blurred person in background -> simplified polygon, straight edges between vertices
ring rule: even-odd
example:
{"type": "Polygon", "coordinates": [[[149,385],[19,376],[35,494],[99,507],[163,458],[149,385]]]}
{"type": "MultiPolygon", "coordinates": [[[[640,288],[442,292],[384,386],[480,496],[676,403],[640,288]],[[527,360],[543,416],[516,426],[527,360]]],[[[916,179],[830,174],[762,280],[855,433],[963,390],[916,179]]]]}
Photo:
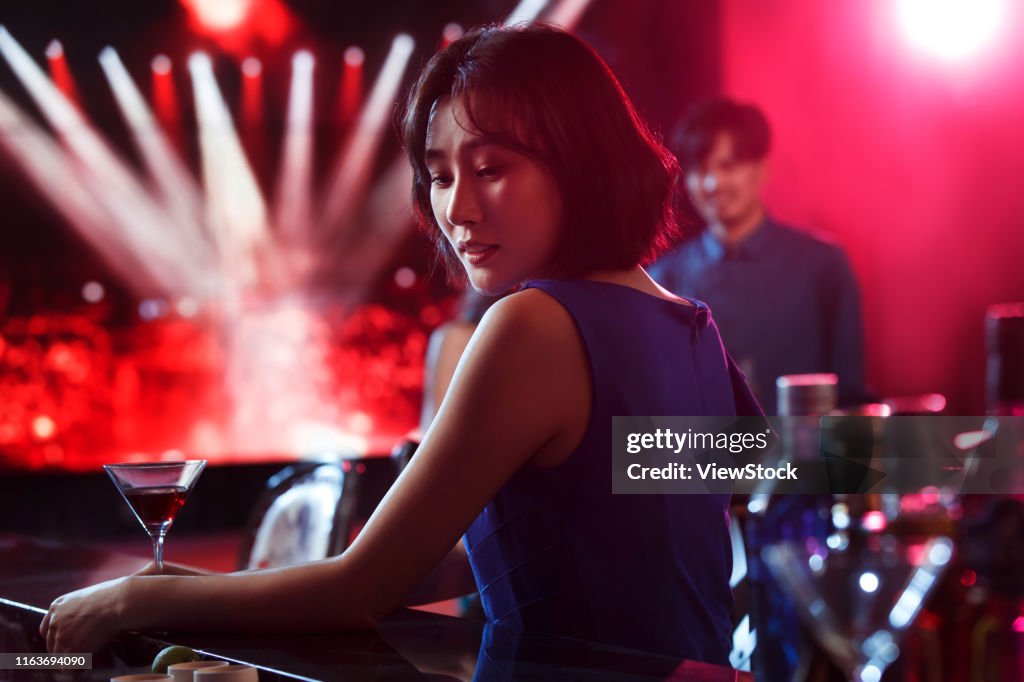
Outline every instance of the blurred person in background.
{"type": "Polygon", "coordinates": [[[705,228],[679,245],[650,268],[651,276],[670,291],[706,301],[712,309],[728,350],[737,361],[767,414],[776,413],[776,377],[789,374],[832,373],[838,375],[840,404],[848,405],[866,401],[864,347],[859,288],[845,251],[825,235],[804,231],[779,223],[766,213],[761,194],[767,175],[771,133],[767,119],[759,108],[722,97],[698,103],[680,123],[671,140],[681,166],[688,198],[705,228]]]}
{"type": "Polygon", "coordinates": [[[426,432],[434,418],[446,394],[456,368],[469,341],[480,322],[484,314],[499,297],[483,295],[470,288],[462,295],[457,316],[433,330],[429,340],[424,365],[424,385],[423,402],[419,427],[420,436],[426,432]]]}

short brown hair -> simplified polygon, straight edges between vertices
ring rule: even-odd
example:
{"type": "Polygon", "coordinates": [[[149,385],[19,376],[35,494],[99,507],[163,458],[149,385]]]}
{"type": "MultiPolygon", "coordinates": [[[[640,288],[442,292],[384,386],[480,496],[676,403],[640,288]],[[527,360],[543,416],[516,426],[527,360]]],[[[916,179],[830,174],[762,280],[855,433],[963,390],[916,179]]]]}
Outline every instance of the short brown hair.
{"type": "Polygon", "coordinates": [[[413,204],[419,223],[431,233],[452,276],[463,278],[462,266],[435,221],[430,201],[430,175],[425,162],[425,140],[433,106],[441,97],[472,94],[462,99],[470,123],[482,133],[506,139],[512,147],[543,161],[556,179],[563,205],[563,225],[546,275],[570,278],[601,270],[625,270],[652,261],[671,244],[677,232],[674,199],[680,170],[674,157],[644,123],[608,66],[588,45],[566,31],[550,25],[535,23],[511,27],[491,26],[473,29],[435,55],[426,65],[409,94],[400,126],[403,142],[413,168],[413,204]]]}

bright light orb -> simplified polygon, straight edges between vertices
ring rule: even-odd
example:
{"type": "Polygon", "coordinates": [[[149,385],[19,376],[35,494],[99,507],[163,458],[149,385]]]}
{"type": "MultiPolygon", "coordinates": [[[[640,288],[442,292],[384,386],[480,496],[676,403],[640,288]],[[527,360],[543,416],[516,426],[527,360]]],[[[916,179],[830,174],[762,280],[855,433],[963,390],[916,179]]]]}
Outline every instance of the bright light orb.
{"type": "Polygon", "coordinates": [[[443,39],[447,44],[459,39],[463,35],[464,31],[463,27],[459,23],[451,22],[444,26],[442,33],[443,39]]]}
{"type": "Polygon", "coordinates": [[[918,49],[942,60],[955,61],[967,58],[979,52],[992,42],[1006,19],[1006,0],[901,0],[897,8],[899,21],[910,43],[918,49]]]}
{"type": "Polygon", "coordinates": [[[102,300],[105,295],[104,287],[99,282],[93,281],[87,281],[82,288],[82,296],[84,300],[90,303],[96,303],[102,300]]]}
{"type": "Polygon", "coordinates": [[[880,582],[877,574],[870,572],[863,572],[859,578],[859,585],[862,590],[867,593],[873,593],[878,589],[880,582]]]}
{"type": "Polygon", "coordinates": [[[158,75],[167,75],[171,72],[172,66],[171,60],[165,55],[161,54],[154,57],[151,63],[151,67],[154,73],[158,75]]]}
{"type": "Polygon", "coordinates": [[[199,70],[203,70],[212,68],[212,62],[209,56],[202,52],[196,52],[191,55],[188,60],[188,64],[190,71],[195,72],[199,70]]]}
{"type": "Polygon", "coordinates": [[[395,272],[394,279],[395,282],[398,287],[405,289],[411,288],[416,282],[416,273],[411,268],[405,267],[401,267],[395,272]]]}
{"type": "Polygon", "coordinates": [[[50,60],[56,60],[64,58],[64,50],[60,40],[55,39],[50,42],[45,51],[46,57],[50,60]]]}
{"type": "Polygon", "coordinates": [[[249,57],[243,60],[241,68],[243,73],[246,77],[253,78],[259,77],[262,72],[262,65],[259,59],[253,57],[249,57]]]}
{"type": "Polygon", "coordinates": [[[302,50],[293,54],[293,69],[301,71],[312,71],[314,64],[314,58],[312,54],[306,50],[302,50]]]}
{"type": "Polygon", "coordinates": [[[48,440],[54,436],[56,432],[56,425],[53,419],[45,415],[41,415],[34,418],[32,422],[32,430],[34,435],[40,440],[48,440]]]}
{"type": "Polygon", "coordinates": [[[354,67],[358,67],[363,65],[365,57],[364,51],[360,48],[355,46],[351,46],[344,51],[344,62],[347,66],[354,67]]]}
{"type": "Polygon", "coordinates": [[[882,672],[877,665],[873,663],[869,663],[862,668],[859,673],[859,678],[865,682],[879,682],[881,679],[881,674],[882,672]]]}
{"type": "Polygon", "coordinates": [[[937,566],[942,566],[949,562],[952,555],[952,550],[951,543],[947,540],[945,541],[937,540],[933,545],[929,553],[929,561],[937,566]]]}
{"type": "Polygon", "coordinates": [[[248,17],[252,9],[253,0],[184,0],[184,4],[189,8],[202,26],[210,31],[228,31],[239,27],[248,17]]]}
{"type": "Polygon", "coordinates": [[[164,316],[166,311],[164,302],[154,299],[146,299],[139,304],[138,311],[140,318],[146,321],[151,321],[164,316]]]}

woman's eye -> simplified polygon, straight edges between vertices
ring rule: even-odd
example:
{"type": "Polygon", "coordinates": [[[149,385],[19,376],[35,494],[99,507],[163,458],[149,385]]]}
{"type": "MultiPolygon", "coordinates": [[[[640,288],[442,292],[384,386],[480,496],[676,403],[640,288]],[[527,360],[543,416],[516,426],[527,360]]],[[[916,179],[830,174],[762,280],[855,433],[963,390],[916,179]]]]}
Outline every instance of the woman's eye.
{"type": "Polygon", "coordinates": [[[492,178],[498,176],[504,167],[498,166],[486,166],[481,168],[477,172],[478,176],[486,178],[492,178]]]}
{"type": "Polygon", "coordinates": [[[437,174],[430,177],[431,185],[445,185],[450,184],[451,180],[450,176],[443,174],[437,174]]]}

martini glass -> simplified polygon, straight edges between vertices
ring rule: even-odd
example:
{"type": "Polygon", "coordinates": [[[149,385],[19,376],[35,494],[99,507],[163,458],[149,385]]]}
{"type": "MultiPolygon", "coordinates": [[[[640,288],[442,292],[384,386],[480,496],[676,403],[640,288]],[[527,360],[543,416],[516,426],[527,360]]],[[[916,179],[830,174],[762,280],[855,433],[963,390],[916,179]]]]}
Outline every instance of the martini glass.
{"type": "Polygon", "coordinates": [[[155,561],[158,571],[163,571],[162,555],[164,538],[206,464],[206,460],[189,460],[180,462],[123,464],[103,465],[106,471],[152,540],[155,561]]]}
{"type": "Polygon", "coordinates": [[[760,555],[783,592],[787,594],[819,643],[853,682],[879,682],[885,670],[899,657],[901,641],[919,615],[955,555],[956,520],[960,514],[955,475],[935,482],[934,470],[945,470],[948,457],[944,439],[935,437],[935,428],[924,421],[906,421],[914,418],[877,418],[841,417],[822,424],[822,457],[827,455],[836,488],[844,490],[870,486],[871,493],[836,492],[815,497],[817,506],[809,510],[814,532],[780,533],[761,547],[760,555]],[[881,474],[878,480],[850,480],[857,471],[881,474]]]}
{"type": "Polygon", "coordinates": [[[919,614],[953,555],[954,545],[952,538],[945,535],[909,539],[894,533],[857,530],[851,533],[836,530],[821,547],[815,539],[799,542],[788,541],[765,547],[763,557],[782,587],[794,600],[818,641],[853,682],[879,682],[884,671],[900,655],[900,640],[919,614]]]}

